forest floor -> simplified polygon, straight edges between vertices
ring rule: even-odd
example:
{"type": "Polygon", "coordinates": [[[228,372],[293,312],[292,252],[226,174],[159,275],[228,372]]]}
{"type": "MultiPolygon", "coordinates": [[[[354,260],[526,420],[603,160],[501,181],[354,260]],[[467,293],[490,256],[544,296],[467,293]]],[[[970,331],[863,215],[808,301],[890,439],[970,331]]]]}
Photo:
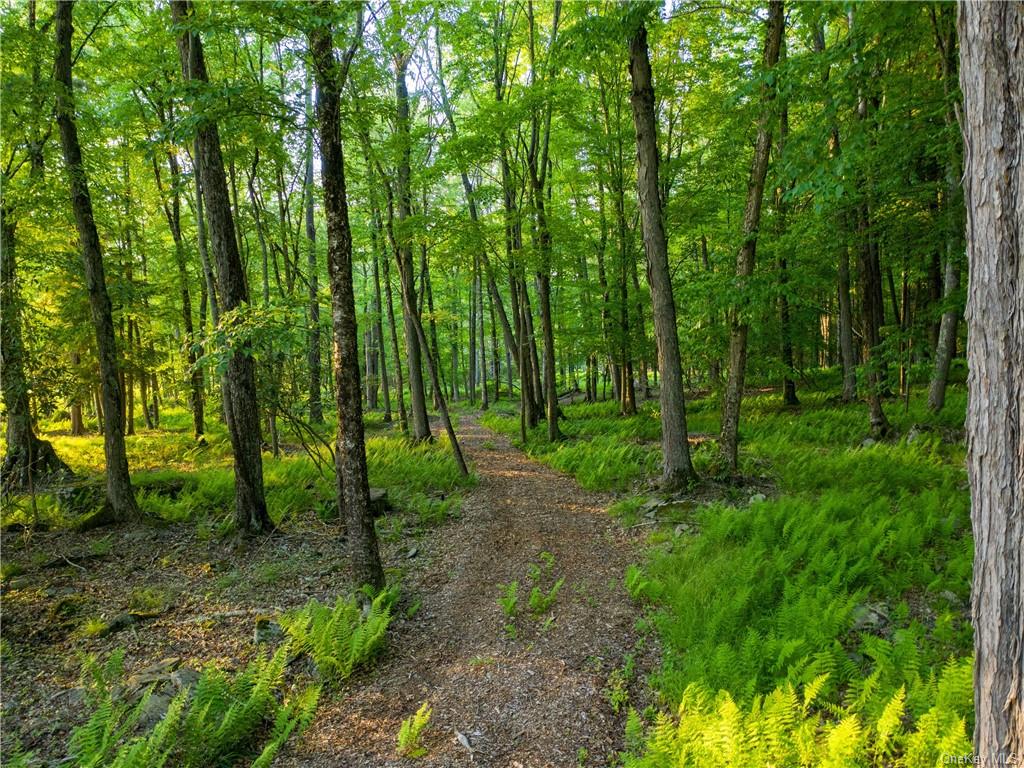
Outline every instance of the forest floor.
{"type": "Polygon", "coordinates": [[[396,756],[395,739],[402,721],[428,701],[434,712],[423,742],[428,751],[420,765],[571,766],[591,758],[601,765],[622,748],[625,708],[616,713],[605,690],[610,676],[634,650],[637,609],[623,587],[623,572],[639,556],[642,537],[627,532],[605,512],[613,497],[581,490],[573,479],[527,458],[508,441],[463,415],[459,429],[461,444],[480,481],[466,498],[460,518],[436,530],[422,542],[417,567],[407,572],[402,589],[423,602],[413,618],[398,625],[385,656],[362,680],[354,680],[342,694],[322,699],[314,724],[277,761],[284,766],[387,766],[407,764],[396,756]],[[565,580],[550,610],[535,616],[527,604],[532,574],[546,593],[559,578],[565,580]],[[518,584],[519,610],[509,618],[497,600],[511,581],[518,584]],[[456,731],[471,745],[468,749],[457,737],[456,731]]]}
{"type": "MultiPolygon", "coordinates": [[[[381,657],[338,689],[324,692],[311,728],[287,746],[276,766],[384,766],[410,764],[395,752],[400,723],[428,701],[434,714],[422,738],[428,751],[420,765],[563,766],[606,762],[623,748],[625,696],[642,701],[639,680],[658,663],[650,641],[638,644],[634,629],[639,609],[624,590],[623,574],[642,554],[643,533],[626,529],[605,512],[613,496],[584,490],[569,476],[529,459],[504,438],[463,414],[459,431],[463,449],[480,481],[464,498],[460,515],[413,538],[392,535],[382,538],[382,557],[391,574],[400,578],[402,598],[381,657]],[[518,605],[510,617],[498,600],[512,581],[518,585],[518,605]],[[530,607],[531,590],[547,595],[564,578],[549,606],[530,607]]],[[[270,538],[252,542],[220,538],[189,525],[127,525],[112,531],[4,533],[4,560],[18,560],[24,571],[4,580],[3,717],[6,753],[13,740],[43,759],[58,761],[66,754],[68,734],[86,715],[79,677],[83,653],[103,655],[124,648],[129,685],[191,673],[212,662],[225,669],[237,668],[256,652],[254,628],[258,618],[297,608],[313,597],[327,603],[348,590],[344,552],[335,539],[335,528],[309,516],[294,520],[270,538]],[[104,628],[132,613],[141,618],[110,635],[104,628]]]]}

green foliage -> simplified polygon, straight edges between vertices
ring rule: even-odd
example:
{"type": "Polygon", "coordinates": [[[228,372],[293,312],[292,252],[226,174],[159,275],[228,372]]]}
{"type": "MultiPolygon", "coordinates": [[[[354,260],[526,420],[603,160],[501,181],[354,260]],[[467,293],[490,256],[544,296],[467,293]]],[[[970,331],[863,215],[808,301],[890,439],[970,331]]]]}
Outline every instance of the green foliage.
{"type": "Polygon", "coordinates": [[[365,609],[353,598],[339,597],[333,608],[322,604],[314,598],[302,608],[282,617],[281,623],[291,642],[291,649],[294,654],[309,653],[322,680],[328,684],[335,684],[348,678],[356,667],[370,659],[382,646],[391,617],[391,609],[397,596],[394,591],[385,590],[368,603],[365,609]]]}
{"type": "MultiPolygon", "coordinates": [[[[669,708],[681,707],[676,719],[658,722],[639,765],[662,765],[670,754],[683,763],[741,765],[794,762],[805,765],[871,765],[898,758],[910,765],[934,765],[938,752],[928,753],[923,744],[961,744],[973,727],[969,660],[971,632],[964,609],[969,590],[972,550],[962,447],[927,438],[860,448],[864,417],[857,409],[828,406],[814,393],[804,393],[804,412],[795,416],[777,408],[771,397],[749,399],[745,448],[747,472],[772,470],[781,494],[754,505],[711,504],[696,510],[697,536],[677,537],[670,528],[655,530],[646,563],[629,568],[624,581],[631,596],[650,605],[648,619],[660,636],[664,663],[650,681],[669,708]],[[807,712],[793,709],[797,689],[813,704],[807,712]]],[[[623,502],[622,514],[636,514],[637,504],[623,502]]]]}
{"type": "Polygon", "coordinates": [[[535,616],[540,616],[549,611],[557,598],[559,592],[564,583],[564,577],[560,577],[546,592],[540,586],[534,586],[531,591],[529,598],[529,605],[531,610],[535,616]]]}
{"type": "Polygon", "coordinates": [[[972,745],[965,734],[966,722],[961,708],[950,703],[971,696],[970,659],[948,665],[930,685],[936,703],[917,719],[915,728],[907,729],[905,692],[902,686],[890,695],[879,713],[863,712],[818,701],[825,676],[805,686],[801,694],[790,683],[753,698],[747,707],[738,704],[726,690],[715,695],[699,684],[691,684],[684,691],[674,717],[660,715],[647,735],[645,755],[626,760],[628,768],[659,768],[666,765],[710,765],[732,768],[768,765],[828,766],[838,768],[868,768],[893,764],[894,755],[902,755],[898,764],[907,768],[930,768],[941,763],[942,755],[970,754],[972,745]]]}
{"type": "Polygon", "coordinates": [[[210,666],[202,671],[194,687],[177,692],[155,724],[148,721],[151,697],[164,694],[149,686],[135,703],[123,698],[124,650],[117,651],[102,661],[90,656],[83,665],[82,674],[90,716],[86,723],[73,732],[69,745],[70,758],[78,768],[151,768],[155,766],[181,766],[185,768],[235,765],[240,759],[254,759],[253,768],[269,768],[281,747],[292,735],[305,729],[311,721],[320,695],[320,686],[287,684],[285,677],[289,661],[302,653],[310,655],[324,684],[334,684],[348,677],[356,666],[366,663],[382,645],[397,593],[393,590],[383,592],[363,608],[354,598],[339,598],[333,610],[313,600],[299,610],[281,618],[287,637],[272,655],[258,657],[235,673],[210,666]]]}
{"type": "Polygon", "coordinates": [[[136,704],[128,704],[118,693],[123,671],[124,651],[115,652],[104,662],[89,658],[82,669],[91,714],[87,722],[73,732],[69,747],[70,757],[79,768],[151,768],[170,765],[194,768],[230,765],[245,757],[257,756],[255,765],[266,768],[287,737],[308,725],[315,710],[319,689],[311,686],[281,699],[289,649],[285,644],[274,655],[257,658],[234,674],[211,667],[204,670],[192,690],[183,690],[171,700],[164,715],[146,731],[143,718],[154,691],[148,688],[136,704]],[[264,735],[267,742],[259,754],[256,746],[264,735]]]}
{"type": "Polygon", "coordinates": [[[400,756],[415,758],[424,756],[427,752],[421,741],[422,733],[430,721],[432,711],[429,702],[424,702],[415,714],[404,720],[401,725],[397,739],[397,751],[400,756]]]}
{"type": "Polygon", "coordinates": [[[629,701],[629,694],[628,687],[634,675],[634,657],[628,654],[624,661],[623,666],[612,670],[608,677],[603,693],[614,713],[618,714],[629,701]]]}
{"type": "Polygon", "coordinates": [[[518,608],[518,581],[513,581],[507,584],[499,585],[504,594],[498,598],[498,602],[507,617],[512,618],[516,615],[518,608]]]}

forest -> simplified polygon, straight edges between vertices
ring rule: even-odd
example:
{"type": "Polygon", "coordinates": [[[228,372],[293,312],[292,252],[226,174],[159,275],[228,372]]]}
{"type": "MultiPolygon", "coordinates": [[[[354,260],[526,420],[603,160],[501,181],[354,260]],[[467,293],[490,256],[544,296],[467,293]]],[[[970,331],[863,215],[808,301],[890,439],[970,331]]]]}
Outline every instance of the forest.
{"type": "Polygon", "coordinates": [[[847,768],[1018,765],[1024,751],[1024,3],[641,0],[11,0],[0,7],[0,357],[3,387],[0,762],[13,767],[448,766],[797,766],[847,768]]]}

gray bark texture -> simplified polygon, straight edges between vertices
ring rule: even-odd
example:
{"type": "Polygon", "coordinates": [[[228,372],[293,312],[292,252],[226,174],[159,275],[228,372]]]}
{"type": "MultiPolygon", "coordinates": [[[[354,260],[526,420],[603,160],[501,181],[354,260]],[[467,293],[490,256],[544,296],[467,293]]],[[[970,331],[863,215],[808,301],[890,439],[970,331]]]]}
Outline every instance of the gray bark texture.
{"type": "Polygon", "coordinates": [[[668,261],[667,240],[663,222],[659,189],[659,160],[656,129],[654,93],[645,26],[641,25],[630,41],[630,73],[633,85],[631,99],[637,139],[638,173],[638,193],[649,284],[651,292],[660,381],[660,401],[663,459],[662,486],[671,490],[685,485],[695,478],[689,450],[675,304],[668,261]]]}
{"type": "Polygon", "coordinates": [[[959,5],[960,81],[964,99],[962,127],[965,141],[965,189],[969,278],[967,306],[969,385],[967,423],[969,476],[972,498],[972,520],[975,544],[972,601],[975,649],[975,763],[1003,767],[1013,754],[1019,762],[1024,753],[1024,252],[1024,3],[966,2],[959,5]]]}
{"type": "Polygon", "coordinates": [[[121,415],[123,403],[111,301],[107,291],[101,247],[93,213],[92,203],[75,120],[72,75],[71,41],[73,29],[71,0],[63,0],[57,4],[55,20],[57,48],[54,79],[57,87],[55,109],[78,234],[86,284],[97,344],[104,425],[104,448],[107,465],[106,478],[109,516],[118,521],[138,517],[139,513],[130,479],[121,415]]]}
{"type": "Polygon", "coordinates": [[[319,125],[327,238],[327,264],[332,301],[333,367],[336,384],[337,433],[335,455],[339,489],[339,507],[343,512],[354,579],[358,586],[368,585],[376,591],[384,587],[384,578],[371,508],[362,410],[357,327],[352,268],[352,240],[348,209],[341,127],[340,95],[351,54],[339,66],[333,51],[330,24],[314,27],[309,36],[317,85],[316,111],[319,125]]]}
{"type": "MultiPolygon", "coordinates": [[[[265,503],[261,447],[262,443],[255,379],[255,362],[247,345],[239,345],[230,355],[223,384],[225,411],[234,457],[234,471],[236,487],[236,524],[242,533],[269,531],[272,527],[265,503]]],[[[221,310],[225,315],[249,304],[245,273],[239,254],[217,124],[200,114],[195,137],[195,160],[206,211],[212,252],[215,259],[221,310]]],[[[201,41],[198,34],[186,28],[193,14],[191,0],[173,0],[171,6],[174,23],[182,28],[177,42],[185,82],[206,84],[208,79],[201,41]]]]}

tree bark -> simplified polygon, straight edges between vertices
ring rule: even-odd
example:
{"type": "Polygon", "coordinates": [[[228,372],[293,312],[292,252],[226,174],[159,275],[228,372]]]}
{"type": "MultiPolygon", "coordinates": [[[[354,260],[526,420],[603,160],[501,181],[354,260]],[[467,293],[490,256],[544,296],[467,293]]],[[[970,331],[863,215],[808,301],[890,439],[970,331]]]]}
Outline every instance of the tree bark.
{"type": "MultiPolygon", "coordinates": [[[[234,471],[236,486],[236,523],[240,531],[247,534],[268,531],[273,527],[265,503],[261,447],[262,443],[255,377],[255,363],[248,344],[243,344],[231,351],[223,383],[225,408],[234,457],[234,471]]],[[[245,275],[238,249],[217,123],[197,112],[195,161],[205,204],[213,254],[216,263],[222,311],[226,314],[245,308],[249,303],[245,275]]],[[[190,0],[172,0],[171,7],[175,25],[181,28],[178,45],[184,80],[206,85],[208,79],[200,36],[188,29],[193,12],[190,0]]]]}
{"type": "Polygon", "coordinates": [[[325,211],[327,226],[327,262],[332,300],[333,366],[337,389],[336,403],[338,423],[335,457],[340,487],[339,506],[344,508],[353,573],[356,585],[368,585],[377,590],[384,587],[384,577],[370,504],[361,396],[357,326],[352,271],[352,241],[348,210],[341,128],[340,96],[351,59],[362,33],[362,15],[360,11],[354,45],[338,65],[333,50],[330,23],[317,25],[308,35],[317,83],[316,111],[319,124],[325,211]]]}
{"type": "Polygon", "coordinates": [[[675,304],[668,260],[668,249],[659,193],[659,161],[655,115],[655,101],[645,25],[641,25],[631,39],[629,67],[633,85],[631,100],[636,131],[638,192],[648,279],[652,298],[654,326],[660,379],[660,414],[662,430],[663,467],[661,483],[666,490],[674,490],[691,482],[695,477],[689,449],[675,304]]]}
{"type": "Polygon", "coordinates": [[[95,221],[74,113],[71,48],[73,0],[62,0],[57,6],[55,21],[57,50],[54,77],[57,88],[55,108],[78,233],[99,359],[104,420],[104,449],[107,466],[106,479],[110,517],[118,521],[138,517],[139,513],[130,478],[121,417],[123,399],[119,380],[118,361],[111,303],[106,286],[101,247],[95,221]]]}
{"type": "MultiPolygon", "coordinates": [[[[761,111],[743,221],[743,241],[737,257],[736,274],[741,288],[753,274],[764,187],[771,143],[771,103],[774,99],[776,90],[774,80],[766,80],[761,87],[761,111]]],[[[724,398],[722,424],[720,441],[722,452],[732,473],[738,469],[738,428],[745,378],[749,324],[742,306],[736,305],[730,311],[729,375],[724,398]]],[[[783,4],[781,0],[771,0],[764,47],[764,68],[771,71],[778,62],[784,23],[783,4]]]]}
{"type": "MultiPolygon", "coordinates": [[[[0,379],[7,422],[6,439],[6,452],[0,472],[3,493],[31,491],[51,480],[67,480],[73,476],[70,469],[56,454],[51,444],[37,437],[33,428],[29,399],[29,386],[24,370],[24,350],[20,312],[20,293],[18,288],[15,245],[16,227],[13,212],[4,201],[0,201],[0,324],[4,330],[0,337],[0,379]]],[[[74,403],[72,407],[72,433],[83,434],[80,404],[74,403]],[[74,417],[76,405],[78,418],[76,425],[74,417]]]]}
{"type": "Polygon", "coordinates": [[[968,469],[972,495],[972,519],[975,545],[972,602],[975,654],[975,708],[974,759],[979,765],[1008,766],[1010,755],[1024,756],[1024,400],[1024,127],[1024,3],[967,2],[959,4],[960,82],[964,96],[965,192],[967,215],[967,251],[970,274],[967,305],[969,388],[967,423],[968,469]]]}

